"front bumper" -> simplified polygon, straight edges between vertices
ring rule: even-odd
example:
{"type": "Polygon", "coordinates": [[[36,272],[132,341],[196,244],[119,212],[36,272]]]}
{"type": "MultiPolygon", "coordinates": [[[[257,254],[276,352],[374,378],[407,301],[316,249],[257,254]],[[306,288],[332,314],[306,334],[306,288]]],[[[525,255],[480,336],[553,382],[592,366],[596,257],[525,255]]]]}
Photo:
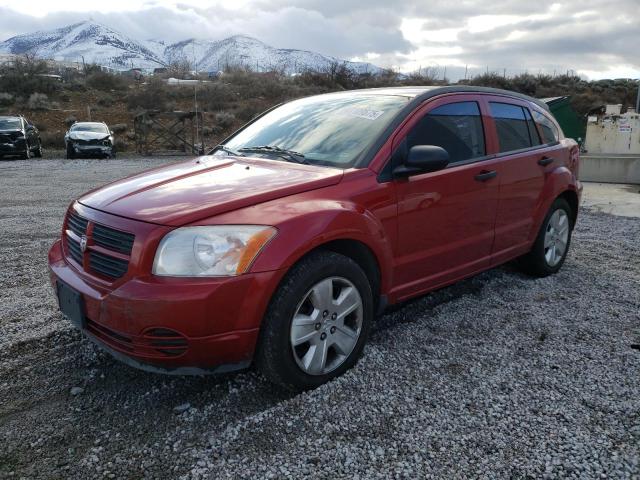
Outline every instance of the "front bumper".
{"type": "Polygon", "coordinates": [[[23,139],[22,141],[18,141],[11,143],[0,143],[0,155],[16,155],[25,153],[27,146],[26,142],[23,139]]]}
{"type": "Polygon", "coordinates": [[[111,156],[113,153],[113,146],[95,145],[90,145],[72,144],[73,151],[79,155],[96,155],[111,156]]]}
{"type": "Polygon", "coordinates": [[[257,340],[261,321],[270,299],[282,275],[281,271],[265,272],[226,278],[195,279],[163,278],[150,275],[133,277],[112,290],[102,282],[92,282],[84,272],[79,271],[64,259],[60,240],[50,250],[48,258],[52,285],[56,288],[58,279],[82,294],[84,302],[86,321],[83,333],[108,351],[115,357],[133,366],[156,372],[176,374],[196,374],[220,372],[245,368],[250,364],[257,340]]]}

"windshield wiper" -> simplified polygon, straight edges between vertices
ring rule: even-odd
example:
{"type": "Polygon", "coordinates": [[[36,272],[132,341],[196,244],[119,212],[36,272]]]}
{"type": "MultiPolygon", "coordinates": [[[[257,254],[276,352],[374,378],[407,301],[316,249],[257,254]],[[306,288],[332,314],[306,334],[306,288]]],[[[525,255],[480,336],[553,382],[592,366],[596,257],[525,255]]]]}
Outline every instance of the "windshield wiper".
{"type": "Polygon", "coordinates": [[[214,151],[216,150],[220,150],[225,152],[231,155],[238,156],[244,156],[244,155],[229,148],[222,144],[220,144],[215,147],[214,146],[214,151]]]}
{"type": "Polygon", "coordinates": [[[304,164],[308,164],[304,154],[296,151],[283,149],[281,147],[268,145],[263,145],[261,146],[254,146],[244,147],[239,149],[240,152],[269,153],[273,153],[283,158],[287,159],[296,163],[304,164]]]}

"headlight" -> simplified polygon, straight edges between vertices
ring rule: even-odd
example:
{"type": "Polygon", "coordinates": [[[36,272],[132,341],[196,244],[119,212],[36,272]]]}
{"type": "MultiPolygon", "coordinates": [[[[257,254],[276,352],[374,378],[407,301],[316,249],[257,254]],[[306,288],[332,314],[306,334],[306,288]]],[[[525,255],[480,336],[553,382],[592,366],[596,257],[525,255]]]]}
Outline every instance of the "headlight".
{"type": "Polygon", "coordinates": [[[234,276],[246,272],[260,251],[276,233],[276,229],[272,227],[253,225],[226,225],[224,226],[200,226],[179,228],[167,234],[162,240],[156,252],[153,268],[153,274],[163,276],[180,276],[197,277],[220,276],[234,276]]]}

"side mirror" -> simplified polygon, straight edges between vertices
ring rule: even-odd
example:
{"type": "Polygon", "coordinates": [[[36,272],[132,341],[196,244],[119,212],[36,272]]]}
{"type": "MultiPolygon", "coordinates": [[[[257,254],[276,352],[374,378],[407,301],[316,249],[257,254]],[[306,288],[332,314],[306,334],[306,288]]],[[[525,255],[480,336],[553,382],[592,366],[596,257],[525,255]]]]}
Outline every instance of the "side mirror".
{"type": "Polygon", "coordinates": [[[411,147],[403,164],[394,169],[394,176],[401,177],[407,177],[413,175],[437,171],[443,169],[448,165],[450,158],[448,152],[441,147],[432,145],[418,145],[411,147]]]}
{"type": "Polygon", "coordinates": [[[110,135],[114,135],[114,132],[112,131],[110,131],[110,135]]]}

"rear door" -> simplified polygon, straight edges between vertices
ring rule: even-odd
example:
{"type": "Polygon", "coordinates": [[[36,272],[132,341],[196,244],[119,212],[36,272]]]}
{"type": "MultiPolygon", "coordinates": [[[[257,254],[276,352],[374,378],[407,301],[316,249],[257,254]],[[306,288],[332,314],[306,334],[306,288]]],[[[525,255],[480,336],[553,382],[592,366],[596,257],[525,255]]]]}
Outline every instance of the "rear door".
{"type": "Polygon", "coordinates": [[[394,161],[403,156],[413,145],[439,145],[450,153],[451,164],[443,170],[394,180],[398,201],[398,238],[395,277],[398,298],[402,299],[450,282],[489,267],[499,191],[499,180],[495,167],[495,161],[487,157],[483,105],[475,95],[451,95],[428,103],[415,114],[394,140],[394,161]]]}
{"type": "Polygon", "coordinates": [[[532,106],[527,102],[505,97],[485,97],[491,121],[489,127],[498,143],[492,146],[497,159],[501,159],[500,172],[501,178],[499,202],[498,202],[492,263],[498,264],[527,251],[536,234],[535,215],[543,201],[543,194],[546,172],[556,162],[554,149],[541,138],[540,132],[533,119],[532,106]]]}

